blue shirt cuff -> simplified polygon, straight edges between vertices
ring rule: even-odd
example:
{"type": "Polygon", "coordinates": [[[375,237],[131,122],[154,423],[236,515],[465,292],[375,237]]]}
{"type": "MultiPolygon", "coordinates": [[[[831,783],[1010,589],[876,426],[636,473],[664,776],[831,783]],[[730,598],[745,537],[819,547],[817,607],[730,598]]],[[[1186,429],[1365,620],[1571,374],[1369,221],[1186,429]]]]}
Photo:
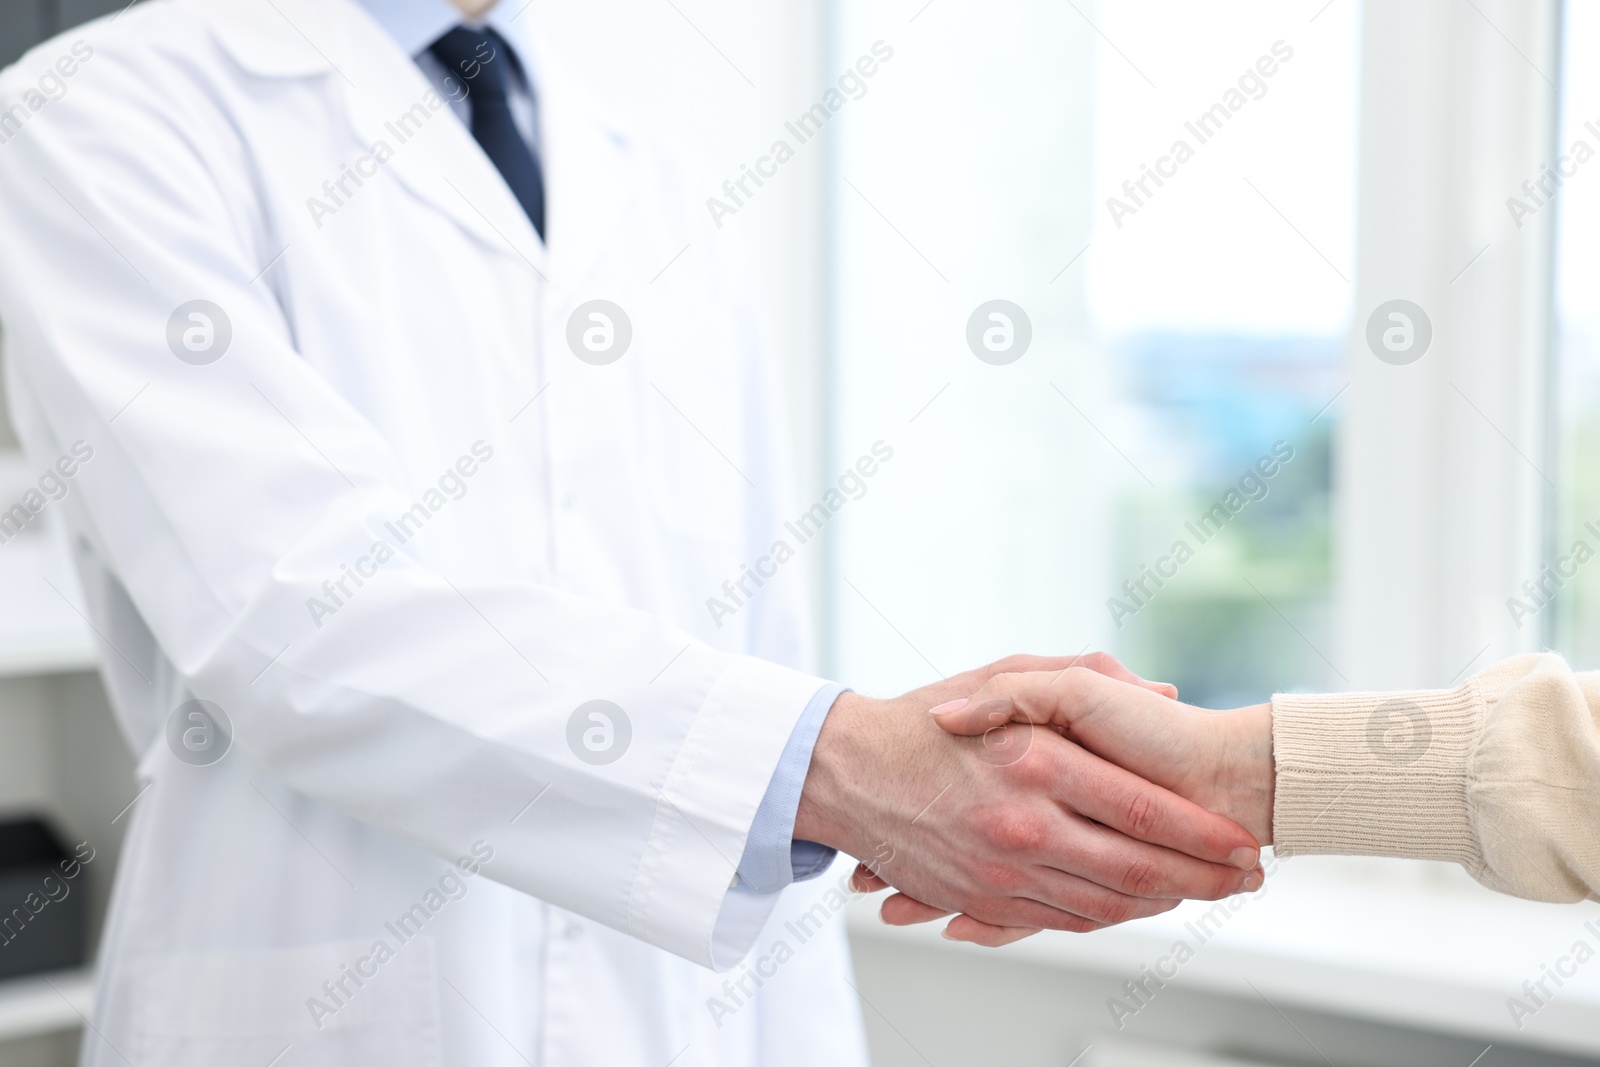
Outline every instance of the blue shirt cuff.
{"type": "Polygon", "coordinates": [[[757,809],[737,871],[735,890],[764,894],[776,893],[794,882],[818,876],[832,864],[837,850],[814,842],[793,840],[795,821],[815,742],[830,708],[847,687],[830,683],[817,690],[800,716],[781,755],[768,788],[757,809]]]}

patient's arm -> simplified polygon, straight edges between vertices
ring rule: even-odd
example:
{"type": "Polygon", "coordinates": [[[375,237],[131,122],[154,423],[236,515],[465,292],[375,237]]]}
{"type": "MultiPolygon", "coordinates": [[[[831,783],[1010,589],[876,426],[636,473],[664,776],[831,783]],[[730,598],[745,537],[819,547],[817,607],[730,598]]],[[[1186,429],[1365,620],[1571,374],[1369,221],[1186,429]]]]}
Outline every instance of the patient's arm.
{"type": "MultiPolygon", "coordinates": [[[[1282,855],[1351,854],[1454,860],[1491,889],[1549,902],[1600,898],[1600,673],[1576,673],[1552,653],[1506,659],[1451,690],[1276,697],[1271,704],[1221,713],[1207,712],[1085,672],[999,676],[963,706],[941,710],[935,717],[952,733],[980,733],[1007,718],[1048,724],[1085,747],[1240,823],[1282,855]]],[[[992,945],[1030,932],[989,927],[958,915],[949,936],[992,945]]],[[[885,922],[925,922],[942,914],[904,897],[891,897],[884,905],[885,922]]],[[[857,884],[874,888],[869,875],[857,884]]]]}

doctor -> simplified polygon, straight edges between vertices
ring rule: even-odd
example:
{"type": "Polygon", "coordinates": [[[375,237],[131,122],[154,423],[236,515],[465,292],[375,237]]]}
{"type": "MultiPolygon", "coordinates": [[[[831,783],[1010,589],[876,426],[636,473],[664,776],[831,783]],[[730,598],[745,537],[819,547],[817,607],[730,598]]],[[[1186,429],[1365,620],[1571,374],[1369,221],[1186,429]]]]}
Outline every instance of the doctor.
{"type": "Polygon", "coordinates": [[[1255,840],[1239,828],[1047,734],[1007,749],[945,735],[925,712],[1006,669],[1066,664],[1019,659],[876,702],[808,674],[798,566],[748,577],[788,516],[772,393],[742,266],[700,207],[705,185],[672,150],[588,98],[507,9],[430,0],[154,0],[45,43],[0,77],[0,311],[14,420],[35,463],[73,457],[71,490],[62,501],[117,717],[142,777],[102,945],[100,983],[84,1064],[628,1067],[861,1064],[865,1056],[842,930],[839,875],[818,878],[842,847],[918,898],[998,922],[1084,930],[1257,883],[1255,840]],[[740,611],[714,620],[705,602],[739,586],[740,611]]]}

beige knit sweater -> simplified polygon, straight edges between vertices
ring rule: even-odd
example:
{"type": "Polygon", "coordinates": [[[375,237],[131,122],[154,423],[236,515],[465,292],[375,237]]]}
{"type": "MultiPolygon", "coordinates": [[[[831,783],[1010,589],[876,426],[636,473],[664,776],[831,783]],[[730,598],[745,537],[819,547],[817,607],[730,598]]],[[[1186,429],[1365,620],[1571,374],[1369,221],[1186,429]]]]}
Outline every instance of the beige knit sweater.
{"type": "Polygon", "coordinates": [[[1600,897],[1600,672],[1577,673],[1554,654],[1528,654],[1500,662],[1452,690],[1274,697],[1273,732],[1276,766],[1274,833],[1278,855],[1347,854],[1454,860],[1492,889],[1534,899],[1565,902],[1600,897]]]}

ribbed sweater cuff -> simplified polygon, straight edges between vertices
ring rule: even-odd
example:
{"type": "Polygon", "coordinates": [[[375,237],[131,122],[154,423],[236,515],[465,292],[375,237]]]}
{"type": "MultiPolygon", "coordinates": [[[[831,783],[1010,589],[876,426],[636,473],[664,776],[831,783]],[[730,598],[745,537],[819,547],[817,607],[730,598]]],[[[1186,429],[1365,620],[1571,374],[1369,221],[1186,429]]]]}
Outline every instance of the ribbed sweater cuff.
{"type": "Polygon", "coordinates": [[[1332,854],[1390,856],[1457,861],[1473,871],[1481,867],[1481,850],[1470,825],[1466,794],[1470,759],[1487,711],[1474,680],[1455,690],[1274,697],[1273,732],[1276,775],[1274,834],[1277,855],[1332,854]]]}

